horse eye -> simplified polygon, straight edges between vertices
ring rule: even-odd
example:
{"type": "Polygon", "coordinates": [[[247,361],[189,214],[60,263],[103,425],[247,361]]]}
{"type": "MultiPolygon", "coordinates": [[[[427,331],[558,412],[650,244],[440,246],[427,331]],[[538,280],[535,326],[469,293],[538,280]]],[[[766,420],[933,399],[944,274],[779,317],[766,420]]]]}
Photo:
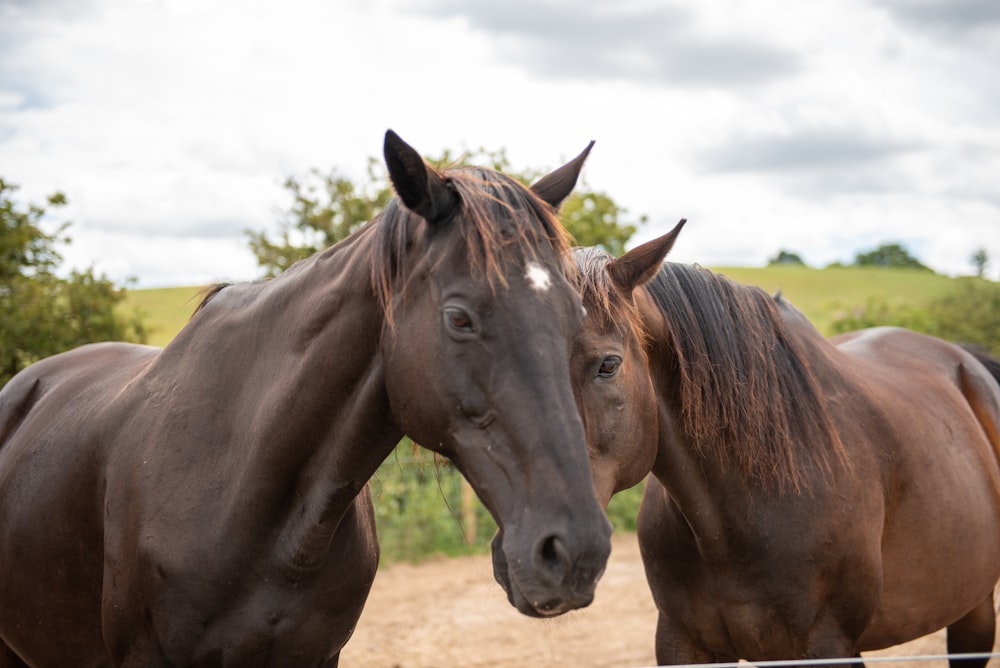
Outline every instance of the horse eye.
{"type": "Polygon", "coordinates": [[[606,378],[613,377],[618,371],[622,362],[621,356],[613,355],[605,358],[602,362],[598,370],[598,376],[606,378]]]}
{"type": "Polygon", "coordinates": [[[456,331],[466,333],[474,331],[471,319],[467,313],[461,309],[452,307],[445,309],[445,320],[449,327],[456,331]]]}

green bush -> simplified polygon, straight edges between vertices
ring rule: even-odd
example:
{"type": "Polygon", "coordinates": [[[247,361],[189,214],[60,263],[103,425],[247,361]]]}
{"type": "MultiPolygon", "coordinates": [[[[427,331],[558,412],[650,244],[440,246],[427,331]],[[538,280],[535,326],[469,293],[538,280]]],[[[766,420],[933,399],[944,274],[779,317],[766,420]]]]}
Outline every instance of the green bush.
{"type": "Polygon", "coordinates": [[[868,327],[884,325],[899,326],[933,335],[952,342],[976,344],[1000,357],[1000,283],[969,277],[955,280],[950,290],[943,294],[916,304],[911,303],[891,304],[883,299],[869,299],[863,306],[850,310],[834,320],[832,326],[833,333],[842,333],[868,327]]]}
{"type": "Polygon", "coordinates": [[[463,477],[448,460],[416,447],[409,439],[404,439],[380,467],[370,482],[375,510],[383,564],[403,560],[416,562],[432,556],[453,556],[487,551],[496,527],[495,522],[478,499],[467,497],[463,509],[463,477]]]}
{"type": "Polygon", "coordinates": [[[607,508],[607,514],[613,526],[615,531],[636,532],[636,521],[638,510],[644,491],[645,483],[641,482],[631,488],[621,491],[613,496],[607,508]]]}
{"type": "MultiPolygon", "coordinates": [[[[465,485],[461,475],[450,461],[417,447],[408,439],[404,439],[380,467],[370,483],[374,503],[383,564],[404,561],[417,562],[434,556],[453,556],[487,552],[496,529],[496,524],[487,510],[465,485]]],[[[643,484],[616,494],[609,505],[608,514],[616,531],[634,531],[643,484]]]]}
{"type": "Polygon", "coordinates": [[[1000,283],[972,277],[957,280],[955,290],[930,302],[929,311],[935,326],[934,334],[945,339],[958,342],[976,344],[989,351],[995,356],[1000,356],[1000,283]]]}
{"type": "MultiPolygon", "coordinates": [[[[123,313],[119,305],[125,298],[126,292],[92,269],[70,271],[67,278],[58,247],[69,242],[68,223],[59,224],[55,232],[45,230],[46,207],[21,203],[14,198],[19,186],[0,178],[0,386],[33,362],[90,342],[112,340],[145,341],[146,330],[140,313],[123,313]]],[[[47,199],[50,209],[66,205],[65,195],[56,192],[47,199]]]]}

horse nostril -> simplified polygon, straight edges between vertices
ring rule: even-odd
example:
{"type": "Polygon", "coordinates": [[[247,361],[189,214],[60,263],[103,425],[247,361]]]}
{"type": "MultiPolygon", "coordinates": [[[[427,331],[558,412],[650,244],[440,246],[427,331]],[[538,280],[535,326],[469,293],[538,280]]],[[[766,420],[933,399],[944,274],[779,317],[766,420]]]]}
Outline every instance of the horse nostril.
{"type": "Polygon", "coordinates": [[[543,540],[540,547],[540,552],[541,564],[553,575],[560,579],[564,577],[568,571],[571,561],[568,553],[561,539],[557,535],[552,535],[543,540]]]}

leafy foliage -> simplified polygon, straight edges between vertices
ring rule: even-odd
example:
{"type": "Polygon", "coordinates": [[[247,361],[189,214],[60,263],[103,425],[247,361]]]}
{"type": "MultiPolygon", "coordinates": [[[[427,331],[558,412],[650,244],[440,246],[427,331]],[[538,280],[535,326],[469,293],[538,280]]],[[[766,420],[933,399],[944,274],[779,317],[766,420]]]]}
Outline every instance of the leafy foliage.
{"type": "Polygon", "coordinates": [[[833,332],[840,333],[880,325],[893,325],[927,333],[949,341],[975,344],[989,351],[996,356],[1000,356],[1000,283],[977,278],[962,278],[954,280],[954,288],[946,293],[920,304],[905,303],[892,305],[883,300],[871,299],[862,307],[851,311],[833,322],[833,332]]]}
{"type": "MultiPolygon", "coordinates": [[[[496,523],[478,498],[470,497],[468,485],[450,461],[420,448],[405,437],[391,455],[383,462],[370,482],[375,509],[382,564],[405,560],[417,561],[434,556],[453,556],[486,552],[496,530],[496,523]]],[[[616,531],[635,531],[637,513],[644,486],[640,484],[615,495],[608,506],[607,513],[616,531]]]]}
{"type": "Polygon", "coordinates": [[[857,253],[854,262],[855,266],[865,267],[870,266],[876,267],[909,268],[932,272],[932,270],[910,254],[908,250],[899,243],[885,243],[870,251],[857,253]]]}
{"type": "Polygon", "coordinates": [[[805,266],[805,263],[798,254],[781,249],[776,256],[768,260],[768,266],[781,265],[790,265],[805,266]]]}
{"type": "Polygon", "coordinates": [[[247,231],[250,247],[268,277],[272,277],[284,271],[297,261],[313,254],[346,237],[382,210],[392,196],[384,172],[377,171],[380,164],[370,157],[367,173],[367,182],[356,184],[333,169],[325,175],[314,169],[303,179],[288,177],[283,185],[292,195],[292,205],[281,222],[281,234],[278,240],[271,240],[265,232],[247,231]]]}
{"type": "Polygon", "coordinates": [[[382,464],[370,482],[374,502],[382,563],[404,560],[417,561],[429,556],[440,555],[454,556],[486,551],[497,526],[479,499],[466,497],[463,486],[467,484],[450,461],[419,448],[405,438],[382,464]]]}
{"type": "MultiPolygon", "coordinates": [[[[356,183],[333,168],[325,174],[314,168],[305,178],[288,177],[283,185],[292,196],[292,204],[281,220],[277,238],[273,239],[264,231],[246,231],[250,247],[267,277],[273,277],[285,270],[297,261],[339,241],[376,216],[390,200],[393,195],[383,163],[374,158],[369,158],[365,179],[356,183]]],[[[627,210],[621,207],[607,194],[586,189],[585,184],[564,201],[561,211],[562,220],[579,245],[598,245],[616,255],[623,254],[627,242],[647,217],[641,216],[635,224],[625,222],[627,210]]],[[[481,148],[455,157],[448,151],[439,159],[427,161],[439,168],[459,164],[486,165],[510,175],[528,185],[542,174],[534,171],[513,172],[505,150],[493,151],[481,148]]]]}
{"type": "MultiPolygon", "coordinates": [[[[564,203],[560,210],[561,220],[573,237],[578,246],[601,246],[617,258],[626,252],[626,244],[637,229],[636,225],[624,223],[620,219],[628,212],[605,193],[588,190],[584,188],[573,193],[564,203]]],[[[637,224],[643,224],[648,220],[644,214],[639,219],[637,224]]]]}
{"type": "MultiPolygon", "coordinates": [[[[4,384],[16,373],[34,361],[91,342],[103,340],[145,341],[145,330],[138,315],[122,316],[114,307],[125,298],[125,292],[91,270],[73,270],[67,279],[56,274],[62,259],[56,248],[56,244],[70,242],[65,233],[69,223],[62,223],[54,233],[47,233],[39,226],[47,210],[37,205],[19,206],[12,198],[18,187],[0,178],[0,385],[4,384]]],[[[64,195],[57,193],[47,199],[49,207],[58,207],[67,203],[64,195]]]]}
{"type": "Polygon", "coordinates": [[[987,251],[984,247],[980,247],[970,256],[970,260],[975,270],[975,275],[980,278],[985,278],[987,270],[990,265],[990,259],[987,251]]]}

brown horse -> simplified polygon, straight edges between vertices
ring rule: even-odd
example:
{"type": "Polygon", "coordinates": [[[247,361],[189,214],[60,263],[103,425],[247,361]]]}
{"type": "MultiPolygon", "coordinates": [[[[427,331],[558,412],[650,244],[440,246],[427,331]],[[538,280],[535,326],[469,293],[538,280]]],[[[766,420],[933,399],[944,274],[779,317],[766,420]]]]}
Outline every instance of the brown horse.
{"type": "MultiPolygon", "coordinates": [[[[660,664],[846,657],[908,641],[946,626],[950,653],[989,653],[993,647],[995,620],[993,593],[1000,570],[1000,365],[940,339],[900,329],[879,327],[826,340],[789,302],[697,267],[662,263],[681,225],[616,260],[596,248],[577,251],[587,318],[575,351],[574,382],[588,434],[595,483],[602,503],[651,469],[637,524],[641,551],[657,610],[656,655],[660,664]]],[[[986,659],[964,663],[982,667],[986,659]]]]}
{"type": "Polygon", "coordinates": [[[565,275],[572,268],[564,233],[553,211],[574,186],[587,151],[530,188],[490,169],[458,168],[438,173],[390,130],[385,139],[385,158],[397,196],[379,217],[342,242],[298,264],[271,282],[221,287],[206,301],[166,349],[114,343],[87,346],[37,362],[9,382],[0,396],[0,666],[152,666],[185,665],[334,666],[363,608],[379,555],[366,482],[404,433],[453,460],[504,530],[517,607],[524,613],[548,617],[589,604],[610,550],[610,526],[591,488],[583,429],[571,389],[569,351],[584,316],[579,295],[565,275]]]}

